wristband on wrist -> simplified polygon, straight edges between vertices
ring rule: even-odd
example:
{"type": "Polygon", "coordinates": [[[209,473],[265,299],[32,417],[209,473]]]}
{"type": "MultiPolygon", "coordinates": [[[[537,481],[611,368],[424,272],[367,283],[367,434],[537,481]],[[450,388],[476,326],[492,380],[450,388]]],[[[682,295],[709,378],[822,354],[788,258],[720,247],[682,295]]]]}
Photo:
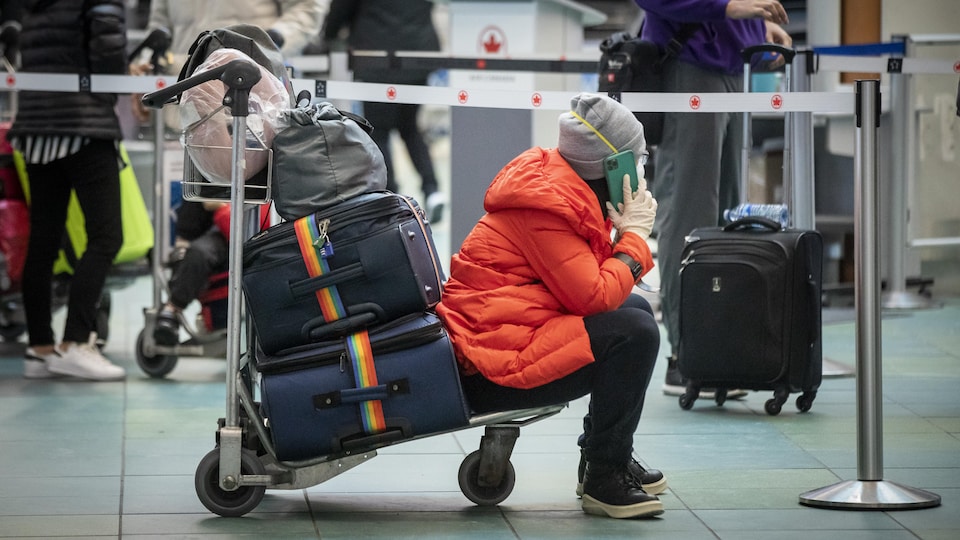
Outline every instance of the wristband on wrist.
{"type": "Polygon", "coordinates": [[[618,252],[614,254],[614,258],[618,259],[628,266],[635,281],[639,279],[643,272],[643,268],[640,262],[637,261],[625,253],[618,252]]]}

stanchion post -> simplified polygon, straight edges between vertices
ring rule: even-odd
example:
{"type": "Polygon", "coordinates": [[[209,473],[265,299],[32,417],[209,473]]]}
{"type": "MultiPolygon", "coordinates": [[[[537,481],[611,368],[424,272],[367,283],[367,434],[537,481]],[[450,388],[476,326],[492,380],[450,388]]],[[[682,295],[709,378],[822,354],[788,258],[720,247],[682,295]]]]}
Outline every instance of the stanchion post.
{"type": "Polygon", "coordinates": [[[169,188],[165,182],[163,161],[164,157],[164,137],[165,129],[162,109],[154,109],[152,113],[154,146],[154,165],[153,169],[154,181],[154,203],[153,214],[155,235],[154,236],[154,245],[151,258],[151,265],[153,280],[153,306],[159,309],[162,305],[162,300],[160,281],[163,274],[163,257],[166,251],[162,246],[169,241],[170,229],[169,220],[167,214],[170,204],[169,188]]]}
{"type": "MultiPolygon", "coordinates": [[[[800,229],[814,229],[815,225],[814,142],[812,112],[794,112],[788,113],[791,117],[789,136],[792,140],[791,149],[791,158],[788,165],[791,169],[790,184],[792,204],[791,210],[793,227],[800,229]]],[[[793,86],[787,90],[794,92],[809,92],[811,88],[812,62],[814,55],[812,50],[799,51],[791,65],[792,76],[790,78],[793,86]]]]}
{"type": "Polygon", "coordinates": [[[857,341],[857,394],[858,480],[846,481],[801,494],[798,502],[809,506],[840,509],[873,509],[886,510],[926,508],[940,505],[940,495],[883,480],[882,421],[881,399],[882,395],[880,311],[879,246],[878,143],[880,97],[879,80],[858,80],[856,84],[856,93],[855,190],[855,298],[857,341]]]}
{"type": "MultiPolygon", "coordinates": [[[[927,298],[906,290],[906,248],[908,240],[907,225],[909,217],[908,200],[914,172],[916,123],[913,110],[912,93],[912,74],[899,72],[890,74],[892,129],[892,146],[895,157],[891,178],[892,186],[888,192],[892,194],[890,204],[892,217],[890,233],[886,243],[889,265],[888,290],[883,297],[883,307],[890,309],[918,309],[932,307],[933,303],[927,298]]],[[[905,42],[905,57],[909,56],[911,50],[909,36],[900,35],[892,37],[905,42]]]]}

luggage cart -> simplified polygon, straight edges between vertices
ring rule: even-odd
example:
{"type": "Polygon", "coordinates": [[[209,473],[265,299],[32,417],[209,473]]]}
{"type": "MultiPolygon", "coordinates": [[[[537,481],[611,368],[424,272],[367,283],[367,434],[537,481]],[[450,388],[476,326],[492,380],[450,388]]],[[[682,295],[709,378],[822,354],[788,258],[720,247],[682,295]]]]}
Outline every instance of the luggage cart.
{"type": "MultiPolygon", "coordinates": [[[[377,449],[391,443],[385,443],[358,451],[349,451],[296,462],[278,460],[272,444],[267,420],[261,414],[255,396],[257,374],[249,353],[254,350],[253,331],[246,331],[247,353],[241,351],[242,327],[242,293],[240,272],[232,271],[228,280],[228,313],[226,363],[226,415],[219,420],[215,448],[202,457],[195,474],[195,489],[202,504],[215,514],[232,517],[241,516],[253,510],[261,501],[267,489],[297,490],[322,483],[375,457],[377,449]]],[[[222,66],[194,75],[166,88],[143,96],[143,104],[159,109],[186,89],[211,80],[220,80],[228,87],[222,103],[230,108],[232,116],[231,181],[228,187],[231,206],[230,268],[242,269],[243,240],[251,236],[245,228],[245,204],[257,204],[269,201],[269,180],[260,198],[252,197],[257,192],[243,182],[245,165],[243,138],[235,135],[247,131],[249,91],[260,78],[259,67],[247,61],[235,60],[222,66]]],[[[482,506],[495,505],[506,499],[514,488],[515,472],[509,460],[521,427],[557,414],[566,403],[538,408],[476,415],[462,429],[485,426],[479,449],[466,456],[459,469],[458,482],[463,493],[470,501],[482,506]]],[[[457,431],[452,430],[406,439],[410,440],[457,431]]],[[[202,196],[184,189],[185,196],[202,196]]]]}
{"type": "MultiPolygon", "coordinates": [[[[167,275],[175,261],[164,261],[165,251],[160,247],[168,245],[170,234],[169,222],[166,218],[171,206],[170,192],[163,176],[163,158],[165,150],[165,127],[163,118],[158,110],[153,119],[154,163],[154,248],[151,260],[152,294],[152,306],[144,309],[144,327],[137,336],[135,354],[138,365],[144,373],[154,378],[163,378],[175,368],[181,357],[208,357],[221,358],[226,355],[227,328],[207,327],[200,321],[192,323],[181,313],[179,317],[180,327],[186,331],[189,338],[173,346],[165,346],[156,343],[153,336],[158,314],[162,308],[164,294],[169,295],[169,280],[167,275]]],[[[162,59],[166,54],[171,39],[168,30],[160,28],[151,32],[129,56],[131,62],[145,50],[151,50],[150,62],[154,67],[154,74],[158,75],[163,72],[162,59]]]]}

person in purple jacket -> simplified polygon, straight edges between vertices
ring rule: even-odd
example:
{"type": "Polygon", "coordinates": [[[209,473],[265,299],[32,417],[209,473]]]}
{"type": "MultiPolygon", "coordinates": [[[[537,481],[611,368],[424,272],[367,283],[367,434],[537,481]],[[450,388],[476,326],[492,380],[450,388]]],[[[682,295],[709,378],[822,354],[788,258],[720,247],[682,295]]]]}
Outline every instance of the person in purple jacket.
{"type": "MultiPolygon", "coordinates": [[[[679,279],[680,259],[686,235],[695,228],[713,226],[721,222],[723,210],[739,203],[740,153],[743,136],[741,113],[669,113],[665,115],[663,137],[655,155],[654,195],[660,203],[658,217],[658,261],[661,283],[661,309],[671,351],[663,391],[669,395],[681,395],[686,385],[677,368],[677,353],[679,346],[679,279]]],[[[684,24],[696,22],[699,26],[686,41],[677,56],[667,61],[664,66],[665,92],[743,92],[743,62],[740,52],[743,48],[767,42],[790,47],[793,41],[780,25],[787,22],[786,12],[778,0],[634,0],[645,13],[642,37],[658,44],[662,50],[684,24]]],[[[743,391],[730,391],[727,398],[744,396],[743,391]]],[[[777,58],[771,68],[784,61],[777,58]]]]}

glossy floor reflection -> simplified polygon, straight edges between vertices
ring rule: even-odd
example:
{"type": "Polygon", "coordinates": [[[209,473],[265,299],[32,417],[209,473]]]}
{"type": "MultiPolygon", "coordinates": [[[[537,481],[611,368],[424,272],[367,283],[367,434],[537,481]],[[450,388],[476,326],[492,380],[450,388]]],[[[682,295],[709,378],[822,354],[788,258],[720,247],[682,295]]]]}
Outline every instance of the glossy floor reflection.
{"type": "MultiPolygon", "coordinates": [[[[677,399],[660,393],[666,362],[658,363],[634,446],[645,462],[666,472],[670,488],[661,496],[666,513],[650,520],[616,520],[584,515],[575,492],[579,433],[587,402],[578,399],[559,415],[523,429],[512,459],[518,477],[512,495],[497,508],[477,508],[461,494],[456,475],[462,458],[477,448],[482,430],[472,429],[384,448],[373,460],[317,486],[295,491],[268,491],[260,506],[242,518],[220,518],[204,509],[194,491],[194,473],[201,458],[214,447],[217,419],[225,414],[225,362],[220,359],[182,359],[165,379],[150,379],[137,368],[134,346],[143,324],[142,309],[152,303],[152,281],[145,277],[112,293],[111,332],[105,353],[129,371],[125,382],[30,381],[22,378],[23,342],[0,343],[0,538],[323,538],[629,539],[818,540],[956,540],[960,532],[960,298],[943,300],[938,309],[884,314],[882,323],[883,395],[883,478],[941,495],[941,507],[907,511],[824,510],[798,504],[800,493],[858,477],[856,380],[848,375],[826,378],[810,412],[799,414],[790,400],[778,417],[767,416],[762,407],[771,394],[759,391],[720,407],[700,399],[691,411],[680,410],[677,399]]],[[[856,365],[856,330],[851,309],[833,308],[824,311],[824,355],[841,373],[856,365]]],[[[443,138],[433,144],[442,188],[449,189],[449,164],[443,138]]],[[[444,221],[432,226],[443,260],[449,260],[449,228],[444,221]]],[[[409,163],[397,163],[401,187],[412,184],[409,163]]],[[[656,286],[655,274],[644,278],[656,286]]],[[[62,309],[55,327],[62,328],[62,309]]]]}
{"type": "MultiPolygon", "coordinates": [[[[0,343],[0,537],[205,538],[510,538],[805,539],[955,539],[960,533],[960,411],[960,300],[947,299],[938,309],[888,314],[883,317],[883,479],[934,492],[944,501],[939,508],[904,511],[824,510],[798,505],[800,493],[857,477],[856,379],[849,377],[826,378],[811,411],[800,415],[790,401],[778,417],[767,416],[762,409],[768,393],[756,392],[720,407],[702,399],[689,411],[680,410],[676,399],[660,393],[664,364],[658,366],[635,442],[643,461],[666,472],[671,488],[661,497],[667,511],[655,520],[621,521],[584,515],[574,494],[578,435],[586,401],[578,400],[556,417],[524,428],[513,457],[518,479],[512,495],[497,508],[476,508],[460,493],[456,474],[463,456],[479,447],[479,428],[386,447],[375,459],[324,483],[299,491],[269,491],[255,511],[240,519],[220,518],[206,511],[195,496],[192,476],[201,457],[213,448],[216,423],[225,407],[223,359],[182,359],[167,379],[149,379],[136,367],[134,344],[152,288],[149,278],[142,278],[113,293],[111,336],[105,353],[129,370],[126,382],[90,383],[65,380],[32,381],[21,378],[23,343],[0,343]]],[[[855,366],[855,325],[851,315],[830,309],[823,331],[825,356],[843,365],[855,366]]]]}

